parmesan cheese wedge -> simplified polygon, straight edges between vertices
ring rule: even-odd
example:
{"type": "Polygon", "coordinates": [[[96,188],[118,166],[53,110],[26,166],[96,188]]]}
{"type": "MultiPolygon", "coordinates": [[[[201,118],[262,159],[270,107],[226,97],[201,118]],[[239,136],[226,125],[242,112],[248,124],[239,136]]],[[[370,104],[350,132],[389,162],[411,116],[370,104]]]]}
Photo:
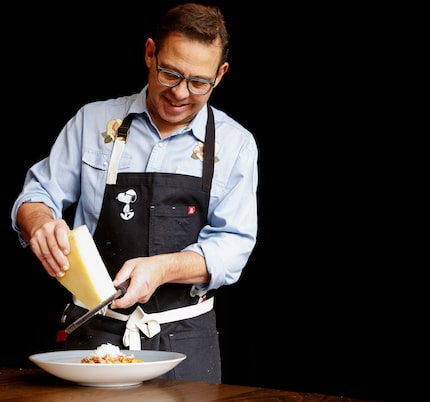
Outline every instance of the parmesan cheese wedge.
{"type": "Polygon", "coordinates": [[[113,295],[116,291],[111,278],[102,259],[91,235],[86,225],[82,225],[69,232],[70,252],[67,257],[69,261],[69,268],[63,277],[57,277],[57,280],[85,305],[89,309],[94,308],[104,300],[113,295]]]}

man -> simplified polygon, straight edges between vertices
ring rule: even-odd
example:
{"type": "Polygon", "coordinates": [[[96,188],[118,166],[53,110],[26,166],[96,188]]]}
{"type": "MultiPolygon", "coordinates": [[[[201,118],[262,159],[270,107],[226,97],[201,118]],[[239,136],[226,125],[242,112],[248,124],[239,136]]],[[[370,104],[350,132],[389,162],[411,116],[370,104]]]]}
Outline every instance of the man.
{"type": "MultiPolygon", "coordinates": [[[[257,218],[258,151],[255,140],[250,132],[227,115],[209,105],[208,101],[213,91],[220,83],[229,66],[227,59],[229,38],[222,13],[218,8],[190,3],[171,8],[161,20],[155,35],[146,41],[145,60],[148,70],[148,83],[138,94],[87,104],[66,124],[56,140],[48,157],[32,166],[27,173],[23,189],[12,207],[12,226],[18,233],[23,246],[29,245],[49,275],[56,278],[68,274],[69,229],[63,214],[72,204],[76,205],[73,226],[87,225],[116,287],[129,278],[130,283],[125,295],[113,302],[105,314],[99,314],[67,336],[66,349],[94,349],[105,342],[135,349],[169,350],[186,353],[187,359],[166,375],[175,378],[214,382],[221,382],[221,364],[215,313],[213,306],[215,289],[237,282],[256,244],[257,218]],[[157,319],[148,321],[148,314],[157,313],[157,319]]],[[[62,324],[67,326],[88,310],[74,297],[63,313],[62,324]]]]}

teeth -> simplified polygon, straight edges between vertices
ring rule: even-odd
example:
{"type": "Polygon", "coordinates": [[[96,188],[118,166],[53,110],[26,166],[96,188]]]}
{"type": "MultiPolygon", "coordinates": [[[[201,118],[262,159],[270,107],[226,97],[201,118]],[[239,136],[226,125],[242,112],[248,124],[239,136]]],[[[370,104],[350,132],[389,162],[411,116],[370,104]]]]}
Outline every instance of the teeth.
{"type": "Polygon", "coordinates": [[[169,102],[172,106],[177,107],[181,106],[181,104],[177,104],[174,102],[169,100],[169,102]]]}

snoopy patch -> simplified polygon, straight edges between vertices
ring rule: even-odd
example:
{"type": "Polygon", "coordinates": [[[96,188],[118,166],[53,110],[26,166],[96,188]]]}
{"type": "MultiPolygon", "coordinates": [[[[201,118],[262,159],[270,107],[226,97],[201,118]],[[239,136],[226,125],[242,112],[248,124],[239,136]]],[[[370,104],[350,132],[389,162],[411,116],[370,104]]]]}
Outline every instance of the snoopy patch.
{"type": "Polygon", "coordinates": [[[120,202],[124,204],[122,211],[119,216],[124,220],[128,221],[134,217],[134,210],[133,210],[131,205],[136,202],[137,198],[137,194],[134,189],[130,189],[125,192],[122,192],[117,195],[116,199],[120,202]]]}

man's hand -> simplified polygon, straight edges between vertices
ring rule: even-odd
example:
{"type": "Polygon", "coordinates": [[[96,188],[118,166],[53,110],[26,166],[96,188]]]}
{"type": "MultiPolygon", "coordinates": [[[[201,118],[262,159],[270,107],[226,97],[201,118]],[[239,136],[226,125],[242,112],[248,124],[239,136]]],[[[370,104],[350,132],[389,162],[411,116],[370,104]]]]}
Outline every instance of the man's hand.
{"type": "Polygon", "coordinates": [[[50,209],[42,203],[26,203],[21,205],[18,211],[17,221],[22,234],[28,241],[32,251],[41,262],[43,266],[49,275],[55,277],[62,277],[69,268],[67,256],[70,250],[70,246],[68,236],[70,229],[65,220],[61,219],[55,220],[52,216],[50,209]]]}

